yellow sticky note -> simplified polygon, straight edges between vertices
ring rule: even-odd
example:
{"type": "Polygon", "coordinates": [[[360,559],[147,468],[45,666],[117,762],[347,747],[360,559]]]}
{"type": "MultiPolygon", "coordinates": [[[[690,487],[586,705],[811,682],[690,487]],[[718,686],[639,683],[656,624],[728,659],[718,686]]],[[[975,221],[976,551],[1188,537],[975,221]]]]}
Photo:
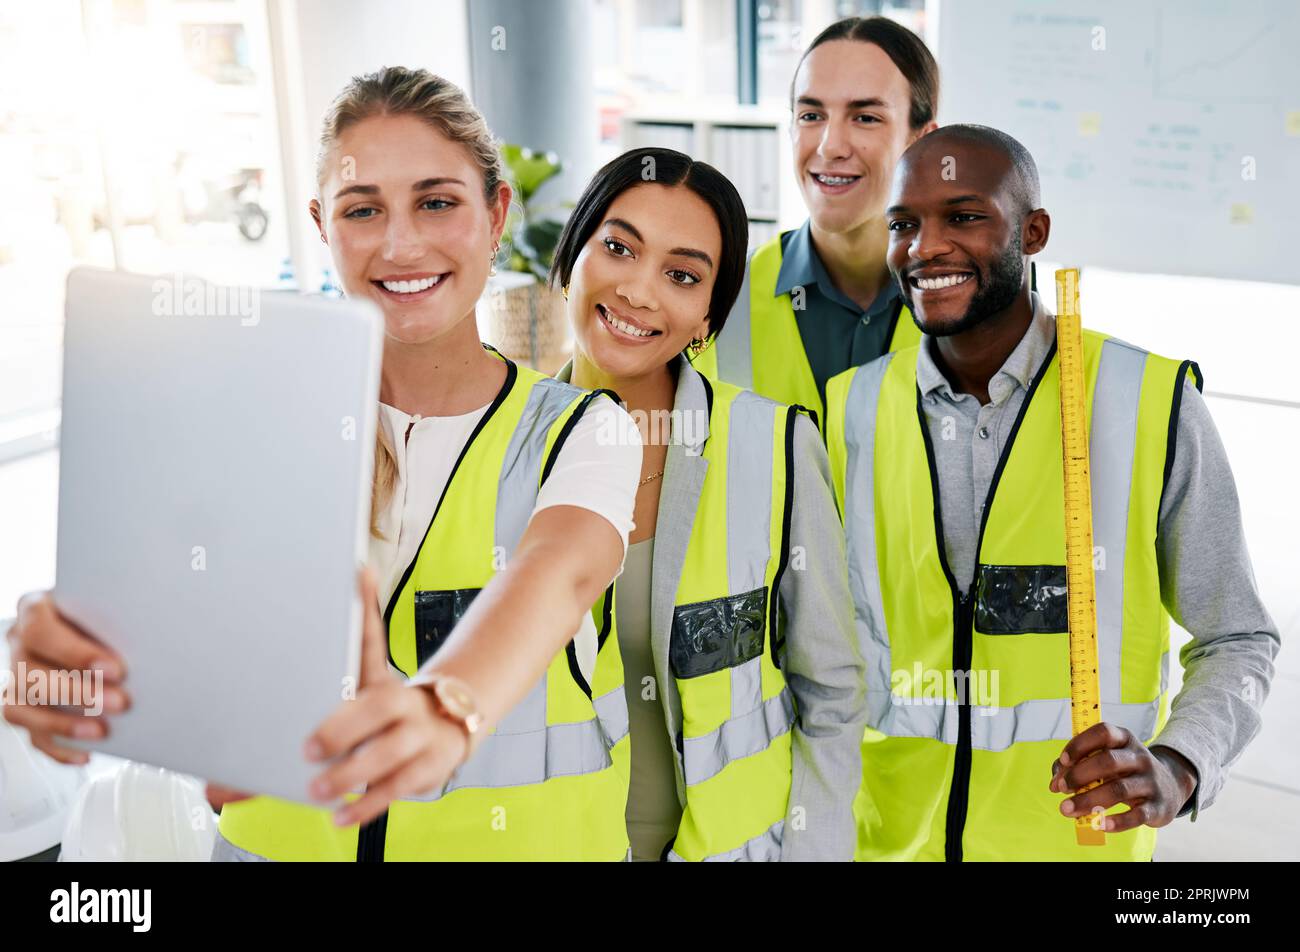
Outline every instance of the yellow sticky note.
{"type": "Polygon", "coordinates": [[[1078,128],[1080,136],[1090,137],[1098,134],[1101,126],[1101,118],[1100,113],[1093,112],[1080,114],[1078,128]]]}
{"type": "Polygon", "coordinates": [[[1290,136],[1300,136],[1300,110],[1292,110],[1287,113],[1285,117],[1285,126],[1286,134],[1290,136]]]}
{"type": "Polygon", "coordinates": [[[1249,224],[1253,223],[1253,205],[1249,203],[1235,203],[1230,206],[1229,220],[1231,224],[1249,224]]]}

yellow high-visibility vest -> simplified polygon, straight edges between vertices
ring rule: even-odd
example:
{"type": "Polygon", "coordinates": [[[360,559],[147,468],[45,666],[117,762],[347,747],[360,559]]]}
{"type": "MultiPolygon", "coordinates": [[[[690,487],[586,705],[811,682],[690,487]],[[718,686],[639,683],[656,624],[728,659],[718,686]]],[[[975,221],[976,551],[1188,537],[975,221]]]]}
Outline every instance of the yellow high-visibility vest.
{"type": "MultiPolygon", "coordinates": [[[[975,576],[968,594],[960,593],[945,560],[935,459],[916,384],[917,347],[836,376],[828,385],[828,450],[837,497],[844,515],[851,584],[867,667],[868,728],[863,743],[863,782],[856,803],[860,860],[1150,860],[1156,835],[1150,827],[1106,835],[1105,847],[1078,847],[1073,822],[1058,811],[1064,796],[1048,790],[1051,765],[1072,734],[1058,360],[1054,346],[1034,378],[993,479],[982,516],[975,576]]],[[[1084,339],[1096,575],[1098,651],[1102,719],[1129,729],[1145,743],[1157,735],[1167,716],[1169,617],[1162,603],[1156,546],[1157,522],[1185,376],[1195,365],[1159,357],[1087,330],[1084,339]]]]}
{"type": "MultiPolygon", "coordinates": [[[[678,788],[684,791],[684,811],[667,857],[669,861],[778,861],[792,781],[792,732],[796,705],[780,666],[783,646],[778,630],[778,590],[789,559],[794,478],[793,439],[798,411],[723,382],[699,378],[709,393],[709,424],[701,455],[707,466],[675,595],[669,642],[669,673],[680,701],[681,729],[674,743],[678,788]]],[[[603,599],[594,612],[599,625],[616,629],[617,582],[613,599],[603,599]]]]}
{"type": "MultiPolygon", "coordinates": [[[[629,851],[624,816],[627,795],[628,719],[619,646],[605,628],[590,685],[579,668],[572,643],[558,655],[525,699],[488,735],[442,790],[425,799],[395,801],[382,819],[363,827],[336,828],[327,811],[263,796],[224,806],[219,824],[222,835],[240,849],[277,860],[623,860],[629,851]]],[[[434,653],[522,537],[543,481],[570,428],[595,396],[508,361],[507,379],[457,460],[416,557],[406,570],[386,610],[391,662],[409,677],[434,653]]]]}
{"type": "MultiPolygon", "coordinates": [[[[783,404],[803,406],[814,412],[819,428],[825,429],[825,409],[802,341],[790,294],[776,295],[775,290],[782,263],[782,241],[779,235],[752,252],[738,301],[714,343],[691,362],[710,379],[723,380],[783,404]]],[[[900,303],[887,336],[891,352],[918,344],[921,335],[908,308],[900,303]]]]}

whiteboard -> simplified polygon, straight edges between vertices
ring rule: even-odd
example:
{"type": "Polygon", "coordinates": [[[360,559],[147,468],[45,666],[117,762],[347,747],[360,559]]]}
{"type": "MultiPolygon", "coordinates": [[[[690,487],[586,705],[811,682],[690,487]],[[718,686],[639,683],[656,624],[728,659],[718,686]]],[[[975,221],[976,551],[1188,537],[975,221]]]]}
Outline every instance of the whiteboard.
{"type": "Polygon", "coordinates": [[[939,58],[942,74],[941,123],[971,122],[994,126],[1018,138],[1036,159],[1043,185],[1043,204],[1054,220],[1047,255],[1067,265],[1300,284],[1300,4],[1292,0],[1253,0],[1236,3],[1187,0],[944,0],[939,9],[939,58]]]}

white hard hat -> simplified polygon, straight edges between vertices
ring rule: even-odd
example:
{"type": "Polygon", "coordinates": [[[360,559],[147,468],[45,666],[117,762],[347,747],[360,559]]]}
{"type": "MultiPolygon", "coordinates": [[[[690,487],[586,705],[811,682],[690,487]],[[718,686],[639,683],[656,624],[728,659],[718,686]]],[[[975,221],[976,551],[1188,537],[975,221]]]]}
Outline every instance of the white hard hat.
{"type": "Polygon", "coordinates": [[[124,762],[111,772],[98,776],[85,786],[69,816],[62,840],[61,861],[209,861],[214,846],[216,818],[206,800],[201,783],[189,777],[143,764],[124,762]]]}
{"type": "Polygon", "coordinates": [[[86,777],[84,768],[62,764],[33,749],[26,731],[14,727],[0,717],[0,861],[10,861],[34,857],[59,845],[69,809],[86,777]]]}

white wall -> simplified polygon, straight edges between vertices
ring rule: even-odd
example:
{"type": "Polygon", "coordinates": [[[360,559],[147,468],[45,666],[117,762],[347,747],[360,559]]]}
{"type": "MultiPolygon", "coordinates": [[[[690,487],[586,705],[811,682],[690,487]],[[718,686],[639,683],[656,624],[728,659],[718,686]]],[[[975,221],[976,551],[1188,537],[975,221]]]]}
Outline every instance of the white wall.
{"type": "Polygon", "coordinates": [[[329,102],[352,76],[387,66],[423,67],[468,89],[470,77],[465,0],[297,0],[297,9],[306,112],[314,133],[329,102]]]}
{"type": "Polygon", "coordinates": [[[351,77],[387,66],[423,67],[468,89],[470,78],[466,0],[267,0],[277,71],[276,79],[292,253],[301,288],[311,289],[329,258],[312,231],[305,207],[314,191],[313,169],[320,124],[327,106],[351,77]]]}

